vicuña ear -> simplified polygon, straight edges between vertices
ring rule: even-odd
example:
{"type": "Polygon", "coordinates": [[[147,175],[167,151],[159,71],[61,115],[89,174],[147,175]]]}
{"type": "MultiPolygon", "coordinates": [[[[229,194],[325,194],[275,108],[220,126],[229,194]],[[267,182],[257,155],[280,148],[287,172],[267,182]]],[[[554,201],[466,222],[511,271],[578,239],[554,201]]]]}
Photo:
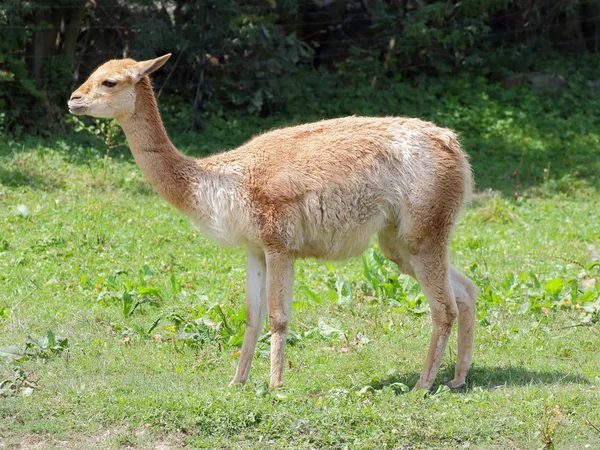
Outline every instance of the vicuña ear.
{"type": "Polygon", "coordinates": [[[171,55],[170,53],[155,59],[137,62],[134,66],[133,69],[135,80],[135,82],[139,81],[143,76],[148,75],[159,69],[170,57],[171,55]]]}

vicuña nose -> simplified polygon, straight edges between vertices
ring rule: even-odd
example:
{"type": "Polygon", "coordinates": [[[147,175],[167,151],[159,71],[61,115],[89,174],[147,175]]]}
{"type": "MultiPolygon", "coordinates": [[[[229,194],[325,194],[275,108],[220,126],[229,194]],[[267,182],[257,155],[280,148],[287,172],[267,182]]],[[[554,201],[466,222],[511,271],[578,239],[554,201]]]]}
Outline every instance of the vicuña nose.
{"type": "Polygon", "coordinates": [[[77,93],[73,93],[70,98],[71,101],[81,99],[82,97],[82,95],[77,93]]]}

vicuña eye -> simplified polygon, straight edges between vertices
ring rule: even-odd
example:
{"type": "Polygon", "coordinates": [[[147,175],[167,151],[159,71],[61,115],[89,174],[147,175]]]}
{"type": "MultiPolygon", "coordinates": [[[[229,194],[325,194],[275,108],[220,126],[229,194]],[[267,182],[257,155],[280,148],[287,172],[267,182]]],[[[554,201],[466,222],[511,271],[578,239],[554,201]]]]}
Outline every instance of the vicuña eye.
{"type": "Polygon", "coordinates": [[[102,85],[110,88],[115,87],[117,83],[109,80],[106,80],[102,82],[102,85]]]}

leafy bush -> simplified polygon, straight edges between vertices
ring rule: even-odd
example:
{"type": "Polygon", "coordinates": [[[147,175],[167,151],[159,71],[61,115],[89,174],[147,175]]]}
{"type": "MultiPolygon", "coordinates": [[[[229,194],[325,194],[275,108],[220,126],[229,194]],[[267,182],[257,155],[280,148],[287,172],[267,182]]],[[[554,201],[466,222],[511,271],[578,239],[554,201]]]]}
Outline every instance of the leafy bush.
{"type": "MultiPolygon", "coordinates": [[[[190,107],[184,123],[192,125],[192,117],[227,114],[236,111],[263,117],[286,111],[292,102],[318,104],[308,110],[320,115],[319,105],[329,111],[326,100],[342,88],[349,87],[349,94],[339,96],[343,101],[353,97],[352,86],[368,83],[379,88],[405,78],[427,83],[428,76],[454,76],[470,73],[496,80],[513,73],[524,74],[538,70],[543,60],[552,59],[554,53],[580,55],[597,51],[597,21],[589,20],[600,12],[598,1],[564,2],[549,8],[547,2],[471,1],[394,2],[382,0],[363,3],[340,0],[329,2],[306,2],[298,0],[274,0],[266,2],[240,2],[235,0],[182,2],[178,0],[155,2],[140,0],[126,2],[69,0],[21,2],[6,0],[0,8],[0,132],[54,132],[58,130],[65,103],[72,89],[106,59],[131,56],[139,60],[170,52],[175,55],[155,78],[158,91],[184,99],[190,107]]],[[[337,115],[348,109],[341,100],[342,108],[334,109],[337,115]]],[[[595,72],[589,72],[587,81],[595,79],[595,72]]]]}

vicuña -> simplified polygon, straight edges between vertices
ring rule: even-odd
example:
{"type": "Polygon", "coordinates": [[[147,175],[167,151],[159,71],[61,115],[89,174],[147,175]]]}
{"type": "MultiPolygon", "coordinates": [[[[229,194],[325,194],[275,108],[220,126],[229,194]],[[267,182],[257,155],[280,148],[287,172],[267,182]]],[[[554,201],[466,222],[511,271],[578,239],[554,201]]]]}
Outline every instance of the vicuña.
{"type": "Polygon", "coordinates": [[[274,130],[255,137],[237,149],[201,159],[192,159],[179,152],[170,141],[163,125],[148,75],[160,68],[170,58],[169,54],[152,60],[137,62],[131,59],[111,60],[101,66],[70,96],[69,109],[74,114],[116,119],[123,129],[137,164],[160,195],[196,222],[206,236],[220,243],[247,246],[246,287],[246,328],[238,367],[231,384],[246,382],[267,311],[271,333],[271,360],[270,387],[277,388],[283,385],[284,349],[291,315],[294,262],[298,257],[340,260],[359,255],[367,248],[373,235],[377,234],[382,252],[402,271],[418,281],[430,305],[433,325],[432,337],[424,367],[415,389],[431,389],[444,354],[454,320],[458,317],[458,351],[454,377],[448,384],[455,388],[464,385],[472,357],[477,289],[473,282],[449,263],[448,244],[457,216],[472,194],[472,173],[468,159],[452,131],[418,119],[398,117],[347,117],[274,130]]]}

